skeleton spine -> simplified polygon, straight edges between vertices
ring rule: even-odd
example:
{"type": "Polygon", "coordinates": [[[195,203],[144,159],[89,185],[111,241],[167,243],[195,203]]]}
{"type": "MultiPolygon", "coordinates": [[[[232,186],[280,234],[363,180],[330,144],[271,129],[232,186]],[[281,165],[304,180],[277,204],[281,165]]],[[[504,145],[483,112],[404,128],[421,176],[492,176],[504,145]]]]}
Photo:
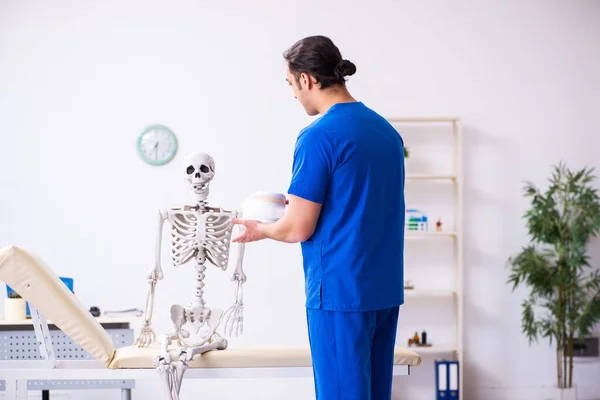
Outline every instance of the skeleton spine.
{"type": "MultiPolygon", "coordinates": [[[[206,270],[205,261],[206,263],[206,257],[204,253],[204,248],[201,246],[199,246],[198,251],[196,271],[197,271],[196,290],[196,294],[193,302],[197,305],[203,308],[205,307],[205,302],[203,298],[203,289],[205,285],[203,281],[205,277],[204,271],[206,270]]],[[[207,206],[207,200],[198,200],[198,211],[203,214],[208,211],[207,206]]]]}
{"type": "Polygon", "coordinates": [[[204,307],[205,303],[203,299],[203,288],[205,285],[203,281],[205,277],[204,270],[205,272],[206,267],[204,264],[199,262],[196,268],[197,273],[196,288],[196,294],[194,302],[199,306],[204,307]]]}

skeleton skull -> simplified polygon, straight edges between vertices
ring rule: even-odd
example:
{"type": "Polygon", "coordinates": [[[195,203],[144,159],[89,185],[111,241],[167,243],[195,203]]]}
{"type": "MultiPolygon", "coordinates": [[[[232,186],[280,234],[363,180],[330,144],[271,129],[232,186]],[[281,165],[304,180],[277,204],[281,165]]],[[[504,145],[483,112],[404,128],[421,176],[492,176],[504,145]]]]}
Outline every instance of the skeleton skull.
{"type": "Polygon", "coordinates": [[[198,152],[194,152],[185,157],[184,162],[186,177],[191,186],[192,191],[198,196],[199,200],[204,200],[208,197],[209,191],[209,185],[214,177],[215,169],[213,158],[209,154],[198,152]]]}

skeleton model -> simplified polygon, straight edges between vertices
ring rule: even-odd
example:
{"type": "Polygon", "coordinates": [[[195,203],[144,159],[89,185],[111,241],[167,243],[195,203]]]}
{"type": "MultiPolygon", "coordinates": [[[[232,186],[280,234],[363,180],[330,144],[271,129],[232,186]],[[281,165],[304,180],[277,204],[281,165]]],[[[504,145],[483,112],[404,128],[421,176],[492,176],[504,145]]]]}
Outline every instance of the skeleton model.
{"type": "Polygon", "coordinates": [[[155,254],[155,267],[147,274],[150,286],[146,302],[145,323],[135,344],[139,347],[149,346],[155,341],[156,336],[151,326],[155,289],[157,281],[162,279],[161,256],[162,230],[165,220],[170,224],[172,258],[173,266],[178,267],[190,262],[195,264],[196,276],[194,296],[187,307],[177,304],[171,306],[170,311],[173,329],[160,337],[160,355],[153,359],[171,400],[178,400],[181,383],[187,364],[195,356],[211,350],[221,350],[227,347],[227,340],[215,331],[223,323],[225,336],[232,333],[238,334],[242,333],[243,317],[242,284],[247,280],[242,268],[244,247],[243,243],[239,243],[237,263],[232,279],[236,284],[234,305],[224,313],[221,309],[207,307],[203,297],[204,280],[207,261],[223,271],[227,270],[233,225],[230,220],[240,214],[235,211],[229,211],[208,206],[207,199],[209,192],[209,186],[215,174],[215,166],[212,157],[204,153],[191,153],[184,160],[186,177],[197,200],[197,205],[186,205],[180,208],[166,209],[159,210],[158,227],[155,254]],[[177,359],[171,360],[168,349],[174,340],[177,344],[177,359]]]}

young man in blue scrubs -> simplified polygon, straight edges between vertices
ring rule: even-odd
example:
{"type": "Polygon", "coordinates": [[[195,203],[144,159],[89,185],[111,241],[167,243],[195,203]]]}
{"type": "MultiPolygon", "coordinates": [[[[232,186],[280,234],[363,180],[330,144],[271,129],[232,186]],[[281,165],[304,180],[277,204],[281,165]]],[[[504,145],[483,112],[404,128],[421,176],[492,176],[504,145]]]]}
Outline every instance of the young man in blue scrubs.
{"type": "Polygon", "coordinates": [[[391,398],[393,361],[399,306],[404,302],[403,281],[404,222],[405,214],[404,185],[405,176],[403,142],[399,134],[385,119],[351,96],[345,85],[345,77],[356,72],[355,64],[342,58],[340,52],[330,39],[322,36],[311,36],[296,43],[283,54],[288,66],[287,81],[309,116],[321,116],[299,133],[295,148],[288,206],[284,217],[272,225],[241,219],[233,221],[246,227],[245,231],[233,241],[250,242],[267,238],[288,243],[301,243],[304,268],[308,331],[313,363],[316,395],[318,400],[382,400],[391,398]]]}

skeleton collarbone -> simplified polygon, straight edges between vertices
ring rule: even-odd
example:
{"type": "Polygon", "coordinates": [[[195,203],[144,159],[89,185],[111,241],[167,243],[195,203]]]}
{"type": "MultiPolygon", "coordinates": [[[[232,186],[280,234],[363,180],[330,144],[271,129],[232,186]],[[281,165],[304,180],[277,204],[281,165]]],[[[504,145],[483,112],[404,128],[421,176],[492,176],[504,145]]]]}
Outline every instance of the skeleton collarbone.
{"type": "Polygon", "coordinates": [[[204,263],[207,259],[211,264],[225,271],[228,265],[229,257],[229,251],[233,226],[231,218],[236,216],[236,212],[208,206],[193,206],[185,205],[180,208],[176,208],[168,210],[168,220],[171,226],[171,244],[173,265],[179,267],[194,258],[200,263],[204,263]]]}

